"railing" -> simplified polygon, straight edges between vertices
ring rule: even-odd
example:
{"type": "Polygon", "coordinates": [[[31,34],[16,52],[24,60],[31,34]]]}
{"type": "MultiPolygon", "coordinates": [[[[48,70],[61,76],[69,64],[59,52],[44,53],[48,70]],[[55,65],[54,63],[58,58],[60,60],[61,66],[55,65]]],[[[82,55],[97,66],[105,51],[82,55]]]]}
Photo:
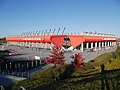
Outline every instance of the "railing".
{"type": "MultiPolygon", "coordinates": [[[[21,85],[19,89],[22,90],[27,90],[23,87],[21,85]]],[[[5,90],[5,89],[1,84],[0,89],[1,90],[5,90]]]]}
{"type": "Polygon", "coordinates": [[[1,90],[5,90],[3,86],[1,84],[0,89],[1,90]]]}
{"type": "Polygon", "coordinates": [[[94,32],[83,32],[79,35],[86,35],[90,36],[88,35],[93,36],[111,36],[115,37],[115,35],[113,34],[107,34],[94,32]]]}
{"type": "Polygon", "coordinates": [[[24,87],[20,86],[20,90],[26,90],[24,87]]]}

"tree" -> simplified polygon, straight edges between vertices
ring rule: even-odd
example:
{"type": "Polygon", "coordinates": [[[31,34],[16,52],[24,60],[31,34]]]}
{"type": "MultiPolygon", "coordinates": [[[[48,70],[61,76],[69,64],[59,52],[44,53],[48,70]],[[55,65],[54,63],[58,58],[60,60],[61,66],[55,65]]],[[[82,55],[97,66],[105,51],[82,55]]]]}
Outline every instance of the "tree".
{"type": "Polygon", "coordinates": [[[48,63],[54,64],[53,69],[54,79],[55,83],[57,79],[56,74],[56,64],[60,65],[64,65],[64,60],[62,59],[66,58],[64,56],[64,51],[62,49],[58,48],[55,46],[52,48],[52,53],[51,51],[52,55],[51,54],[48,60],[48,63]]]}
{"type": "Polygon", "coordinates": [[[64,57],[65,59],[64,55],[64,51],[62,49],[58,48],[55,46],[52,48],[52,53],[51,51],[52,55],[51,54],[48,60],[48,63],[54,64],[63,65],[64,63],[64,57]]]}
{"type": "Polygon", "coordinates": [[[73,67],[83,67],[83,63],[82,63],[84,59],[83,57],[82,59],[82,56],[79,52],[78,54],[72,55],[71,58],[75,60],[71,63],[75,66],[73,67]]]}
{"type": "Polygon", "coordinates": [[[6,37],[2,37],[4,38],[0,38],[0,43],[6,43],[6,37]]]}

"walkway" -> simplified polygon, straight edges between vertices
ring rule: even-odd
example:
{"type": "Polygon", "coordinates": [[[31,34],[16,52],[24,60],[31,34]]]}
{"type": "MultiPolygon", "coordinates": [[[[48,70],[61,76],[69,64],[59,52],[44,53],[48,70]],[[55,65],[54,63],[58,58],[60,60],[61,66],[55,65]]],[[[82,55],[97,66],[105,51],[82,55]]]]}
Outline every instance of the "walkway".
{"type": "Polygon", "coordinates": [[[4,86],[8,86],[13,83],[19,81],[26,79],[26,78],[19,77],[8,75],[1,75],[0,73],[0,85],[4,86]]]}

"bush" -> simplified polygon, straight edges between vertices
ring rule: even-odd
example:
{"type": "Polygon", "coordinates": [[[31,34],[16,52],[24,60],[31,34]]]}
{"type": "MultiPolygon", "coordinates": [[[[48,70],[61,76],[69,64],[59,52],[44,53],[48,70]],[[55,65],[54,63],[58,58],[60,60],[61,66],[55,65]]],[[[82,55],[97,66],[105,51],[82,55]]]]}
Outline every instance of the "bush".
{"type": "Polygon", "coordinates": [[[120,58],[120,47],[118,47],[116,51],[117,57],[120,58]]]}
{"type": "Polygon", "coordinates": [[[112,63],[106,64],[105,68],[107,69],[105,70],[109,70],[120,69],[120,60],[116,60],[118,61],[113,61],[112,63]]]}
{"type": "Polygon", "coordinates": [[[111,57],[111,58],[116,59],[117,57],[117,53],[116,52],[112,52],[111,57]]]}

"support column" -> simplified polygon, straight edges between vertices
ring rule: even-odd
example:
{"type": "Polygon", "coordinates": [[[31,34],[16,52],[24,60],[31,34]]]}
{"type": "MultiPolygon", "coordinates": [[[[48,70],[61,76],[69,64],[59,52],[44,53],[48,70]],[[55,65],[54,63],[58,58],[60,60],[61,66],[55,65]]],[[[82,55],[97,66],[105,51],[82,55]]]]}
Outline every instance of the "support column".
{"type": "Polygon", "coordinates": [[[26,42],[26,47],[28,44],[28,42],[26,42]]]}
{"type": "Polygon", "coordinates": [[[20,42],[18,42],[18,47],[20,44],[20,42]]]}
{"type": "Polygon", "coordinates": [[[39,48],[41,48],[41,41],[39,44],[39,48]]]}
{"type": "Polygon", "coordinates": [[[84,49],[83,44],[83,42],[81,45],[81,52],[83,52],[83,47],[84,49]]]}
{"type": "Polygon", "coordinates": [[[21,48],[23,46],[23,42],[21,42],[21,48]]]}
{"type": "Polygon", "coordinates": [[[91,44],[91,48],[93,48],[93,41],[91,44]]]}
{"type": "Polygon", "coordinates": [[[32,42],[30,42],[30,49],[32,46],[32,42]]]}
{"type": "Polygon", "coordinates": [[[27,42],[27,47],[29,47],[29,42],[27,42]]]}
{"type": "Polygon", "coordinates": [[[30,47],[30,42],[28,42],[27,46],[30,47]]]}
{"type": "Polygon", "coordinates": [[[44,48],[44,44],[42,42],[41,44],[41,48],[44,48]]]}
{"type": "Polygon", "coordinates": [[[113,46],[112,43],[111,41],[111,46],[113,46]]]}
{"type": "Polygon", "coordinates": [[[110,41],[110,46],[112,46],[112,43],[110,41]]]}
{"type": "Polygon", "coordinates": [[[114,47],[115,46],[115,42],[113,42],[114,47]]]}
{"type": "Polygon", "coordinates": [[[95,42],[95,50],[97,50],[97,42],[95,42]]]}
{"type": "Polygon", "coordinates": [[[95,48],[97,48],[97,42],[95,42],[95,48]]]}
{"type": "Polygon", "coordinates": [[[32,42],[32,47],[34,47],[34,42],[32,42]]]}
{"type": "Polygon", "coordinates": [[[36,47],[36,43],[34,41],[33,45],[34,49],[36,47]]]}
{"type": "Polygon", "coordinates": [[[30,42],[30,49],[32,45],[32,42],[30,42]]]}
{"type": "Polygon", "coordinates": [[[50,48],[50,44],[48,42],[47,47],[50,48]]]}
{"type": "Polygon", "coordinates": [[[35,41],[34,46],[35,44],[35,49],[37,47],[37,43],[35,41]]]}
{"type": "Polygon", "coordinates": [[[47,48],[48,46],[47,42],[46,44],[45,42],[45,47],[43,48],[47,48]]]}
{"type": "Polygon", "coordinates": [[[104,47],[104,42],[102,42],[102,47],[104,47]]]}
{"type": "Polygon", "coordinates": [[[101,42],[99,42],[99,49],[101,46],[101,42]]]}
{"type": "Polygon", "coordinates": [[[115,43],[115,46],[117,46],[117,40],[115,43]]]}
{"type": "Polygon", "coordinates": [[[40,43],[36,42],[36,48],[38,48],[38,44],[40,43]]]}
{"type": "Polygon", "coordinates": [[[25,44],[24,41],[22,45],[24,48],[25,44]]]}
{"type": "Polygon", "coordinates": [[[107,46],[107,42],[105,42],[105,48],[107,46]]]}
{"type": "Polygon", "coordinates": [[[114,46],[114,43],[112,41],[112,46],[114,46]]]}
{"type": "Polygon", "coordinates": [[[19,46],[21,46],[21,42],[19,42],[19,46]]]}
{"type": "Polygon", "coordinates": [[[38,48],[40,48],[40,43],[38,43],[38,48]]]}
{"type": "Polygon", "coordinates": [[[89,47],[88,48],[89,44],[90,43],[86,43],[86,49],[90,48],[89,47]]]}
{"type": "Polygon", "coordinates": [[[108,42],[108,46],[110,46],[110,42],[108,42]]]}

